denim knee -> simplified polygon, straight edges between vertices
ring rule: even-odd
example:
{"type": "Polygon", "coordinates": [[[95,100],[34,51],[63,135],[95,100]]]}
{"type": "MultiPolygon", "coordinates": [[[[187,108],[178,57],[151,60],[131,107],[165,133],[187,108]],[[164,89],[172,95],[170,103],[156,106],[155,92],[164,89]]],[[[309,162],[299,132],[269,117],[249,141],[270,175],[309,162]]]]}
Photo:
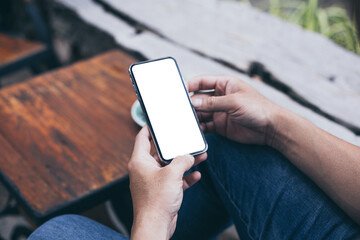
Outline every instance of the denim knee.
{"type": "Polygon", "coordinates": [[[84,221],[85,217],[80,216],[76,215],[69,214],[56,217],[46,222],[38,228],[32,233],[28,239],[28,240],[32,240],[53,239],[64,239],[66,232],[72,231],[71,228],[76,228],[76,224],[72,224],[80,221],[84,221]],[[49,236],[51,233],[51,237],[49,236]]]}
{"type": "Polygon", "coordinates": [[[52,219],[47,222],[38,228],[29,238],[31,240],[37,239],[38,240],[46,239],[49,240],[75,240],[79,239],[98,240],[107,240],[111,239],[122,240],[126,239],[125,237],[113,230],[95,221],[82,216],[74,215],[63,215],[52,219]]]}

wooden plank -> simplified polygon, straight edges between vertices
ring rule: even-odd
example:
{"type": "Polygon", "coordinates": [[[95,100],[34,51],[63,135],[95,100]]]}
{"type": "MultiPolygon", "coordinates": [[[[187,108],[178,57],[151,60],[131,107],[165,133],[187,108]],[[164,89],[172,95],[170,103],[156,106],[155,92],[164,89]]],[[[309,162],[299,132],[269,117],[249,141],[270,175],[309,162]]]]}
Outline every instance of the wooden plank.
{"type": "Polygon", "coordinates": [[[10,63],[31,55],[41,51],[45,49],[45,47],[43,44],[35,42],[26,41],[22,39],[8,36],[0,33],[0,65],[10,64],[10,63]]]}
{"type": "MultiPolygon", "coordinates": [[[[23,157],[9,143],[1,134],[0,137],[1,154],[0,161],[0,173],[13,183],[17,183],[11,186],[14,187],[13,191],[21,194],[23,198],[31,197],[32,194],[38,195],[42,195],[44,190],[49,187],[47,182],[43,179],[39,179],[36,173],[32,171],[28,171],[33,167],[26,160],[25,162],[23,157]],[[19,189],[16,187],[17,185],[22,186],[26,186],[30,188],[22,193],[20,193],[19,189]],[[36,181],[36,186],[34,189],[34,185],[29,185],[29,182],[34,182],[32,181],[36,181]],[[21,173],[19,172],[26,173],[23,177],[19,177],[17,173],[21,173]],[[6,175],[4,173],[12,173],[6,175]]],[[[40,201],[36,204],[42,204],[42,202],[47,200],[47,198],[51,199],[55,197],[53,191],[48,191],[46,197],[43,199],[39,199],[40,201]]]]}
{"type": "Polygon", "coordinates": [[[138,51],[146,57],[150,59],[167,56],[172,56],[176,58],[179,63],[180,68],[185,79],[200,74],[226,74],[236,76],[252,85],[264,95],[279,105],[291,110],[308,119],[321,128],[347,141],[360,146],[360,138],[347,129],[329,120],[298,104],[282,93],[260,82],[254,81],[247,76],[226,67],[207,58],[200,56],[185,48],[179,46],[150,32],[146,31],[136,35],[136,29],[105,11],[99,6],[90,1],[80,0],[76,1],[72,0],[62,0],[61,2],[78,13],[79,17],[85,21],[99,28],[113,36],[118,43],[126,48],[138,51]],[[95,19],[93,16],[97,16],[95,19]]]}
{"type": "Polygon", "coordinates": [[[295,25],[286,22],[248,6],[238,1],[200,1],[182,0],[172,1],[160,0],[152,1],[146,0],[122,2],[115,0],[102,0],[125,15],[148,27],[169,40],[181,46],[198,51],[207,56],[227,62],[241,69],[247,70],[251,62],[258,61],[265,65],[276,78],[290,87],[307,100],[325,112],[354,126],[360,128],[360,111],[354,110],[360,105],[360,57],[338,46],[324,37],[310,31],[306,31],[295,25]]]}
{"type": "Polygon", "coordinates": [[[132,120],[130,114],[131,105],[136,99],[128,73],[128,66],[135,61],[119,51],[114,51],[60,70],[45,74],[23,83],[4,88],[0,92],[0,133],[7,140],[8,144],[0,144],[0,170],[18,190],[30,207],[39,215],[48,213],[65,205],[74,202],[119,180],[127,175],[127,162],[132,150],[134,138],[139,129],[132,120]],[[18,153],[2,155],[8,151],[9,143],[18,153]]]}

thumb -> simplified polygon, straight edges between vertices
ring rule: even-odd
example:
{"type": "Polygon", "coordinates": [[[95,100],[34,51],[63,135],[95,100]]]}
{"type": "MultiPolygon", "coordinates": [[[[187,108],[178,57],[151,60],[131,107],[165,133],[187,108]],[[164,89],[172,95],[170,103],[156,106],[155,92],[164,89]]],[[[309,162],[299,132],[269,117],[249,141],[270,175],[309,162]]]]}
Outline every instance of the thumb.
{"type": "Polygon", "coordinates": [[[193,98],[192,101],[193,105],[197,110],[206,111],[207,111],[228,112],[235,108],[236,108],[236,103],[235,96],[231,95],[227,95],[223,96],[211,96],[203,98],[193,98]]]}
{"type": "Polygon", "coordinates": [[[179,176],[183,177],[183,174],[191,168],[194,164],[195,160],[193,156],[191,155],[185,155],[183,156],[179,156],[173,159],[169,166],[167,167],[173,168],[179,175],[179,176]]]}

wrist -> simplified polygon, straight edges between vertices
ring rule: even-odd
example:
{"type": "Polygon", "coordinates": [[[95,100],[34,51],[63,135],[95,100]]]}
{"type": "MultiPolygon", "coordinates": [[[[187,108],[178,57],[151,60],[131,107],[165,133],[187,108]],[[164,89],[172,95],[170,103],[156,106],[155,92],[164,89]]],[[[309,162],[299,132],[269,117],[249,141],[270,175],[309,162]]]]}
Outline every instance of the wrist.
{"type": "Polygon", "coordinates": [[[286,119],[293,113],[284,108],[278,107],[273,113],[270,118],[269,121],[268,125],[266,129],[266,135],[265,139],[266,145],[267,145],[276,149],[280,148],[282,138],[281,137],[282,133],[280,132],[284,130],[284,125],[287,120],[286,119]]]}
{"type": "Polygon", "coordinates": [[[297,139],[301,132],[310,132],[313,130],[309,129],[305,130],[307,125],[308,121],[289,110],[282,108],[275,113],[269,128],[269,136],[266,140],[266,144],[271,147],[286,155],[288,150],[293,146],[296,145],[297,139]]]}
{"type": "Polygon", "coordinates": [[[146,212],[139,214],[135,214],[132,228],[131,232],[131,239],[169,239],[169,228],[170,224],[168,220],[164,219],[164,217],[160,214],[156,212],[146,212]]]}

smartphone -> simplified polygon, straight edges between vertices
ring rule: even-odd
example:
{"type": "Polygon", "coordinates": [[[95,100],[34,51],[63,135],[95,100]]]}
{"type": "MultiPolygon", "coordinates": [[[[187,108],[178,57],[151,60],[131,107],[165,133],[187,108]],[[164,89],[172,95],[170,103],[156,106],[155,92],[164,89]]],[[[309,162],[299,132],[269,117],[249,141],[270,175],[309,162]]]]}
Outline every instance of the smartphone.
{"type": "Polygon", "coordinates": [[[130,76],[138,99],[142,108],[144,114],[160,159],[167,163],[177,156],[189,154],[194,155],[198,155],[207,151],[207,143],[198,121],[197,117],[178,67],[176,60],[171,57],[170,57],[136,63],[131,65],[129,69],[130,76]]]}

